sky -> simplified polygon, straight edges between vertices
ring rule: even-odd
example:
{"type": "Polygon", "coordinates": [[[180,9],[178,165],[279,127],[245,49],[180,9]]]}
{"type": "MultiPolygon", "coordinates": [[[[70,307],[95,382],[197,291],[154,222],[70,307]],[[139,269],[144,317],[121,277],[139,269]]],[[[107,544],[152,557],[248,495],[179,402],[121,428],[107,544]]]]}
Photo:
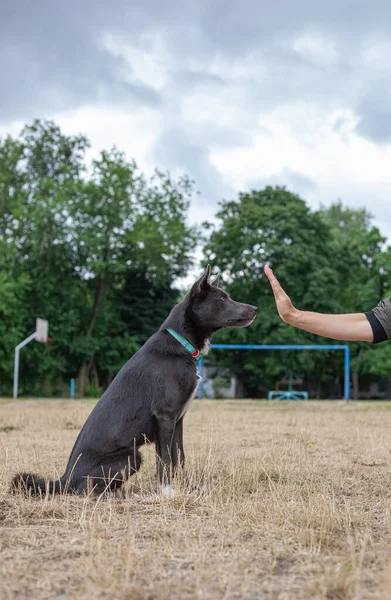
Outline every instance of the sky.
{"type": "Polygon", "coordinates": [[[0,97],[0,134],[17,134],[24,124],[36,118],[53,119],[68,133],[86,133],[92,142],[92,154],[115,145],[126,152],[147,173],[160,166],[175,175],[184,172],[194,179],[200,194],[189,211],[192,223],[213,219],[219,200],[236,198],[238,192],[270,185],[283,185],[302,196],[313,209],[340,200],[349,207],[367,207],[383,234],[391,240],[391,3],[386,0],[361,1],[259,0],[186,0],[103,1],[3,0],[0,10],[0,63],[2,86],[0,97]]]}

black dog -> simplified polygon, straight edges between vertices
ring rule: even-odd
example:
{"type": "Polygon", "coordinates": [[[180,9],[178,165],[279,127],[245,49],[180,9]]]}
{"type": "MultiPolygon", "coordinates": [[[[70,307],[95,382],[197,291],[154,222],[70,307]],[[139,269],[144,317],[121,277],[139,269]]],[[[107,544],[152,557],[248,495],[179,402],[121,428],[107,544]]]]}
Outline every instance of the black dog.
{"type": "Polygon", "coordinates": [[[51,493],[77,493],[114,491],[122,485],[131,474],[139,469],[141,464],[140,446],[147,442],[156,442],[157,472],[162,489],[170,490],[170,474],[180,464],[183,468],[185,458],[183,447],[183,418],[196,392],[198,384],[197,359],[209,350],[209,341],[213,333],[223,328],[247,326],[255,319],[257,307],[235,302],[218,286],[218,278],[209,284],[210,266],[193,286],[182,302],[175,306],[162,326],[122,368],[94,408],[80,432],[70,456],[65,473],[59,480],[48,482],[32,474],[20,474],[15,476],[12,482],[12,489],[31,490],[33,494],[43,493],[47,490],[51,493]]]}

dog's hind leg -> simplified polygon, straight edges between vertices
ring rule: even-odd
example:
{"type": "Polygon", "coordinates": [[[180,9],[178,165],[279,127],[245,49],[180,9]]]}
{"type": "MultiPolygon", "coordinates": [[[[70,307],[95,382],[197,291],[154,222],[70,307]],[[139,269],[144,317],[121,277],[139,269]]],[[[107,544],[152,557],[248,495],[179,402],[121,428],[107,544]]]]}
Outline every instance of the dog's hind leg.
{"type": "Polygon", "coordinates": [[[182,468],[184,468],[185,462],[185,456],[183,446],[183,416],[176,423],[173,437],[172,442],[171,450],[172,464],[175,470],[179,463],[182,468]]]}
{"type": "Polygon", "coordinates": [[[141,465],[141,454],[137,449],[136,452],[126,453],[112,458],[112,460],[104,460],[101,465],[97,466],[88,473],[83,479],[78,487],[78,493],[83,491],[88,493],[99,494],[107,492],[114,492],[122,487],[129,477],[139,469],[141,465]]]}

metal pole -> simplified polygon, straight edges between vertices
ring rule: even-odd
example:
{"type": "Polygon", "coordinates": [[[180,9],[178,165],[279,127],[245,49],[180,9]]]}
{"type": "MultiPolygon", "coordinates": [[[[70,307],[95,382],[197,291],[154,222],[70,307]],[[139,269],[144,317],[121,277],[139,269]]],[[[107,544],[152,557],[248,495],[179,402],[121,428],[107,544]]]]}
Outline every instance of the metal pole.
{"type": "Polygon", "coordinates": [[[19,348],[18,345],[15,349],[14,367],[14,371],[13,392],[13,398],[16,399],[18,395],[18,384],[19,364],[19,348]]]}
{"type": "Polygon", "coordinates": [[[344,392],[345,400],[347,403],[350,399],[350,347],[345,345],[344,358],[344,392]]]}
{"type": "Polygon", "coordinates": [[[37,333],[35,332],[24,340],[18,345],[15,348],[14,372],[13,393],[13,398],[17,400],[18,394],[18,390],[19,368],[19,353],[20,349],[26,345],[31,341],[37,337],[37,333]]]}

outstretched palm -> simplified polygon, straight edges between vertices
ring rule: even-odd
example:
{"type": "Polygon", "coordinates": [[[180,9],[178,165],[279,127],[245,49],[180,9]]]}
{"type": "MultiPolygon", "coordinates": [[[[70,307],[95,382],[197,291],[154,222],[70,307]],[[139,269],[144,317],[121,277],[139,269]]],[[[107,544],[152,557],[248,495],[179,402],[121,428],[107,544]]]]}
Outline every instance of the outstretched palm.
{"type": "Polygon", "coordinates": [[[283,289],[270,267],[265,266],[264,271],[271,285],[274,295],[278,311],[280,316],[283,321],[288,322],[292,319],[296,310],[291,301],[289,297],[283,289]]]}

